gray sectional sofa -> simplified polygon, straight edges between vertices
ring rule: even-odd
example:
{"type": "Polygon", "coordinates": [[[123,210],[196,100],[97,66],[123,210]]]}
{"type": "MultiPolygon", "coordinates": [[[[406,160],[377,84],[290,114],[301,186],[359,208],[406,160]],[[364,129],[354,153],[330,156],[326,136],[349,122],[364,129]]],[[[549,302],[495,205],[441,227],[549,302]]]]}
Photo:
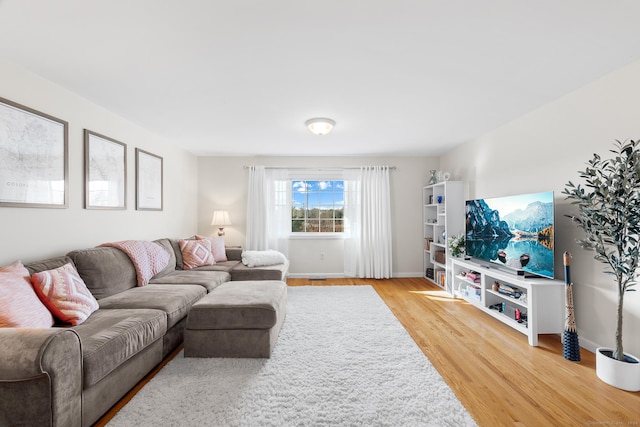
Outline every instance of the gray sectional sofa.
{"type": "Polygon", "coordinates": [[[176,239],[161,239],[156,241],[171,255],[168,266],[152,278],[146,286],[138,287],[134,265],[125,253],[113,247],[98,247],[72,251],[66,255],[25,265],[31,274],[59,267],[69,262],[73,263],[87,287],[98,301],[100,307],[84,323],[72,327],[61,325],[46,329],[0,328],[0,426],[91,426],[183,341],[185,325],[190,306],[225,282],[252,280],[285,280],[288,264],[265,267],[248,268],[241,263],[242,248],[227,248],[228,261],[183,271],[181,252],[176,239]]]}

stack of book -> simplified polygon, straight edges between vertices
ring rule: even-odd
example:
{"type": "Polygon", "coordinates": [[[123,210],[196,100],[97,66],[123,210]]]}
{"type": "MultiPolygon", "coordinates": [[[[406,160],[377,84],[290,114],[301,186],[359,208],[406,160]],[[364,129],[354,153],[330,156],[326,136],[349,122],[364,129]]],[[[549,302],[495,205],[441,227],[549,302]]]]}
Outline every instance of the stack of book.
{"type": "Polygon", "coordinates": [[[425,273],[427,278],[434,279],[434,269],[430,267],[428,268],[427,268],[425,273]]]}
{"type": "Polygon", "coordinates": [[[440,286],[444,287],[445,285],[446,275],[446,271],[441,270],[437,270],[436,273],[435,282],[439,284],[440,286]]]}
{"type": "Polygon", "coordinates": [[[503,294],[513,298],[518,299],[522,295],[522,291],[518,288],[508,285],[500,283],[498,289],[499,294],[503,294]]]}
{"type": "Polygon", "coordinates": [[[474,283],[480,283],[481,278],[481,274],[478,272],[474,271],[470,271],[465,274],[466,279],[474,283]]]}

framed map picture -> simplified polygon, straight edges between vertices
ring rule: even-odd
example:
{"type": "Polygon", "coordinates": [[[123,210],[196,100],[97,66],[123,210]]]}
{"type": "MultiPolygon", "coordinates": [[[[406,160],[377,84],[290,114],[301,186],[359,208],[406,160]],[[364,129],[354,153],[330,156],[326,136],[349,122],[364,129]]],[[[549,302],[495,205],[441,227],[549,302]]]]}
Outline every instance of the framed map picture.
{"type": "Polygon", "coordinates": [[[68,123],[64,121],[0,97],[0,206],[23,207],[68,208],[68,123]]]}
{"type": "Polygon", "coordinates": [[[163,210],[163,158],[140,149],[136,147],[136,210],[155,210],[159,211],[163,210]]]}
{"type": "Polygon", "coordinates": [[[126,144],[85,129],[84,134],[85,160],[85,209],[126,209],[126,179],[127,151],[126,144]]]}

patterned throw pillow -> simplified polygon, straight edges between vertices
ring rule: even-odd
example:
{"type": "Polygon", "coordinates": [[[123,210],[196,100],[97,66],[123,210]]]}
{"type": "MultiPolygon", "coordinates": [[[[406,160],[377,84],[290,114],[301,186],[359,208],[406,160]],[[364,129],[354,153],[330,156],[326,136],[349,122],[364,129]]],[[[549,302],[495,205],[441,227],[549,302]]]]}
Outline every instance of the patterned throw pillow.
{"type": "Polygon", "coordinates": [[[25,328],[48,328],[52,326],[54,322],[52,315],[38,298],[30,282],[30,275],[27,269],[19,261],[9,266],[0,268],[0,327],[25,328]]]}
{"type": "Polygon", "coordinates": [[[82,323],[95,311],[99,308],[98,302],[88,289],[75,268],[70,262],[60,267],[52,270],[43,271],[32,275],[32,282],[37,294],[40,299],[49,309],[54,316],[62,322],[69,323],[74,326],[82,323]]]}
{"type": "Polygon", "coordinates": [[[223,236],[217,236],[207,237],[196,235],[196,240],[209,240],[211,243],[212,252],[214,259],[216,263],[220,262],[224,262],[228,261],[226,254],[225,244],[223,236]]]}
{"type": "Polygon", "coordinates": [[[214,265],[215,261],[211,249],[211,242],[208,240],[179,240],[179,247],[180,247],[183,259],[183,269],[188,270],[196,267],[210,265],[214,265]]]}

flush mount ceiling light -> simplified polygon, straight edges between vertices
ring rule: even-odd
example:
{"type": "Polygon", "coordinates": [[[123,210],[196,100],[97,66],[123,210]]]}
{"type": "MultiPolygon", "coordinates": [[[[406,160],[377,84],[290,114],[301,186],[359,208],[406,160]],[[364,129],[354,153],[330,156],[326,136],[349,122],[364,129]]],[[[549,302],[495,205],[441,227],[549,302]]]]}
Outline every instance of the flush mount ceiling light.
{"type": "Polygon", "coordinates": [[[336,123],[334,120],[327,118],[313,118],[306,121],[305,124],[309,129],[313,133],[317,135],[324,135],[330,132],[336,123]]]}

